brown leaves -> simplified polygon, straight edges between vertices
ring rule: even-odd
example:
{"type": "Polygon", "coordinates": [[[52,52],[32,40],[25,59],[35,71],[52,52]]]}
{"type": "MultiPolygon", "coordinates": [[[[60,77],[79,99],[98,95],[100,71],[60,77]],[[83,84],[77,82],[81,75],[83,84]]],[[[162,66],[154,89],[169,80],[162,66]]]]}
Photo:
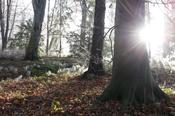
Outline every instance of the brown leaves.
{"type": "Polygon", "coordinates": [[[88,115],[92,116],[101,115],[109,115],[113,116],[128,115],[136,115],[141,116],[155,114],[165,114],[169,112],[174,113],[174,106],[169,106],[160,104],[152,106],[135,107],[131,106],[129,107],[125,107],[116,101],[111,101],[103,103],[96,101],[96,98],[101,94],[108,83],[109,83],[110,79],[109,77],[88,81],[89,80],[80,80],[79,77],[69,78],[65,78],[59,77],[53,76],[55,77],[40,77],[32,79],[28,79],[22,80],[18,82],[13,81],[1,83],[0,100],[0,115],[74,115],[81,116],[88,115]],[[155,108],[158,110],[153,110],[155,108]]]}

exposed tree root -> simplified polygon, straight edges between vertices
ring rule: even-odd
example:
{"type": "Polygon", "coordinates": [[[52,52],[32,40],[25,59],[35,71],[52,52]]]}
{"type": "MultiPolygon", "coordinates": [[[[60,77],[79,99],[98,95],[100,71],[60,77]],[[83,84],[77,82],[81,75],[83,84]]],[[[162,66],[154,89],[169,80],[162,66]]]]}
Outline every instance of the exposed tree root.
{"type": "Polygon", "coordinates": [[[128,80],[128,81],[124,83],[120,83],[122,82],[118,80],[118,82],[116,79],[116,82],[112,81],[110,85],[107,87],[103,93],[99,98],[100,101],[116,100],[121,102],[122,103],[126,105],[131,105],[146,104],[150,104],[163,101],[168,101],[170,100],[168,96],[159,88],[159,86],[154,83],[149,83],[151,84],[141,82],[139,83],[135,83],[134,85],[134,81],[128,80]]]}
{"type": "Polygon", "coordinates": [[[89,80],[96,79],[103,76],[107,76],[111,75],[107,73],[103,71],[103,72],[94,73],[89,71],[86,71],[86,73],[85,71],[83,75],[82,73],[81,79],[89,80]]]}

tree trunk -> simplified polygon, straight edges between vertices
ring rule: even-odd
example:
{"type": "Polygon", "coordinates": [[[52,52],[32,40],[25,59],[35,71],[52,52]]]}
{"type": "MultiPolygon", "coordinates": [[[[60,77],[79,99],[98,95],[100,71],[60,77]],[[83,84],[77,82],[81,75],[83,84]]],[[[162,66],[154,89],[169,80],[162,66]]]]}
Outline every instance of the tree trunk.
{"type": "Polygon", "coordinates": [[[11,39],[11,36],[13,32],[15,23],[16,22],[16,18],[18,5],[18,0],[16,2],[16,3],[13,16],[11,27],[10,29],[8,38],[11,39]]]}
{"type": "MultiPolygon", "coordinates": [[[[90,27],[88,31],[89,32],[91,32],[92,29],[91,28],[93,24],[94,18],[94,13],[95,7],[92,12],[90,12],[87,20],[88,24],[87,22],[87,27],[90,27]]],[[[87,34],[89,35],[88,40],[87,48],[90,53],[91,50],[92,42],[92,38],[90,37],[91,35],[91,33],[87,34]]]]}
{"type": "Polygon", "coordinates": [[[109,100],[118,100],[122,103],[129,105],[129,104],[152,103],[163,100],[164,99],[168,99],[167,95],[164,93],[154,81],[151,74],[149,63],[148,54],[147,52],[145,43],[141,42],[139,39],[138,33],[137,33],[139,28],[143,26],[144,22],[144,18],[145,6],[144,0],[117,0],[116,5],[116,12],[115,25],[119,25],[115,32],[114,58],[113,66],[112,79],[110,84],[105,90],[102,95],[101,94],[100,100],[104,101],[109,100]]]}
{"type": "Polygon", "coordinates": [[[163,47],[163,57],[166,58],[169,54],[170,56],[171,52],[170,41],[168,40],[164,40],[163,47]]]}
{"type": "Polygon", "coordinates": [[[5,48],[6,50],[8,39],[9,27],[11,12],[12,1],[10,0],[6,0],[6,4],[5,5],[5,1],[0,0],[0,23],[1,31],[2,45],[2,52],[5,48]],[[6,18],[5,16],[6,14],[6,18]]]}
{"type": "Polygon", "coordinates": [[[57,43],[56,39],[53,35],[53,32],[54,31],[56,31],[52,29],[54,29],[58,27],[54,24],[55,22],[55,17],[54,17],[56,13],[58,1],[56,0],[54,2],[53,8],[50,14],[49,22],[50,22],[48,26],[49,26],[49,34],[51,34],[51,36],[52,34],[51,39],[49,43],[49,49],[48,47],[49,51],[53,46],[56,42],[57,43]]]}
{"type": "Polygon", "coordinates": [[[60,19],[59,22],[60,20],[59,25],[59,29],[60,33],[59,38],[59,57],[61,57],[62,53],[62,29],[63,23],[62,10],[63,6],[62,8],[62,0],[60,0],[59,4],[60,10],[60,14],[59,15],[60,19]]]}
{"type": "Polygon", "coordinates": [[[33,29],[29,42],[28,46],[27,46],[25,58],[27,60],[37,60],[38,58],[38,48],[41,34],[42,24],[44,17],[45,12],[46,0],[32,0],[33,7],[34,11],[33,29]]]}
{"type": "Polygon", "coordinates": [[[104,39],[104,27],[105,11],[105,0],[96,0],[95,10],[94,25],[92,41],[91,55],[90,58],[89,67],[87,72],[85,72],[84,77],[85,78],[86,78],[86,74],[103,75],[105,72],[103,66],[102,58],[103,60],[102,54],[104,39]]]}
{"type": "Polygon", "coordinates": [[[82,14],[81,25],[80,41],[80,50],[85,47],[85,42],[86,34],[86,30],[87,16],[87,7],[86,0],[79,1],[82,3],[80,3],[81,5],[82,14]]]}
{"type": "Polygon", "coordinates": [[[47,8],[48,6],[47,13],[48,13],[47,16],[47,35],[46,48],[46,54],[48,57],[49,53],[49,44],[50,40],[49,42],[50,36],[50,26],[49,28],[50,20],[50,15],[49,17],[50,11],[50,0],[48,0],[48,4],[47,8]]]}

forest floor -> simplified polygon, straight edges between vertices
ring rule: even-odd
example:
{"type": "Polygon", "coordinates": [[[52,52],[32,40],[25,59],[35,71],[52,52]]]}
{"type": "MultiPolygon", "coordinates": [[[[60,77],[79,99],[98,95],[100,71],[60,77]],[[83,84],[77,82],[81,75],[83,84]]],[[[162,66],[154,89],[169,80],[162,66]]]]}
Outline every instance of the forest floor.
{"type": "MultiPolygon", "coordinates": [[[[78,116],[82,116],[86,115],[93,116],[123,116],[121,115],[127,116],[134,115],[138,116],[161,115],[166,116],[166,115],[170,116],[174,116],[175,109],[173,104],[157,103],[153,105],[145,106],[147,105],[139,106],[133,106],[127,107],[122,105],[115,101],[111,101],[103,103],[97,102],[96,98],[102,93],[104,89],[108,84],[111,78],[110,76],[99,77],[98,79],[92,80],[82,80],[78,77],[62,76],[64,77],[56,76],[50,76],[46,77],[42,76],[43,77],[37,77],[33,78],[23,79],[19,81],[11,80],[7,80],[0,83],[0,116],[4,116],[8,115],[11,116],[38,115],[36,116],[52,115],[65,116],[69,115],[78,116]]],[[[175,97],[174,95],[171,96],[173,100],[175,97]]]]}
{"type": "MultiPolygon", "coordinates": [[[[4,78],[5,75],[10,77],[14,77],[14,79],[5,78],[0,83],[0,116],[16,116],[33,115],[42,116],[46,115],[71,116],[89,116],[128,116],[132,115],[141,116],[147,116],[151,115],[160,116],[175,116],[175,104],[171,103],[158,103],[150,105],[134,106],[124,106],[116,101],[111,101],[103,103],[98,101],[96,98],[102,93],[105,88],[109,83],[111,79],[110,75],[103,76],[93,80],[82,80],[75,72],[81,67],[75,67],[72,65],[78,65],[76,61],[69,58],[68,59],[64,58],[58,60],[54,58],[44,58],[43,60],[34,62],[24,61],[13,61],[1,60],[0,65],[0,78],[4,78]],[[56,67],[60,67],[55,70],[60,70],[60,68],[68,68],[67,72],[63,74],[46,74],[44,73],[50,70],[54,72],[56,67]],[[25,71],[30,72],[29,77],[25,77],[25,74],[21,74],[25,71]],[[21,79],[15,79],[19,74],[23,76],[21,79]],[[9,76],[5,71],[10,72],[9,76]],[[41,75],[34,75],[39,73],[41,75]],[[72,73],[67,73],[72,71],[72,73]]],[[[175,75],[172,73],[168,75],[165,72],[158,75],[160,77],[157,81],[161,86],[161,87],[175,102],[175,75]]]]}

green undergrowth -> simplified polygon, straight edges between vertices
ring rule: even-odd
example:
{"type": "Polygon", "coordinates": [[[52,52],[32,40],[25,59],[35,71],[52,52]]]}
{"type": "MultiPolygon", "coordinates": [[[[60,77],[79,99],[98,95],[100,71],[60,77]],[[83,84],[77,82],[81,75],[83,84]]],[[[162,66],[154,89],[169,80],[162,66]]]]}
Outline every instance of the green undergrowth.
{"type": "Polygon", "coordinates": [[[42,64],[41,65],[32,67],[31,70],[31,75],[34,76],[47,76],[46,73],[50,71],[51,73],[55,73],[56,74],[58,70],[59,68],[60,70],[60,67],[56,65],[42,64]]]}
{"type": "Polygon", "coordinates": [[[167,94],[170,95],[175,95],[175,90],[173,88],[169,87],[170,88],[161,86],[160,88],[167,94]]]}

